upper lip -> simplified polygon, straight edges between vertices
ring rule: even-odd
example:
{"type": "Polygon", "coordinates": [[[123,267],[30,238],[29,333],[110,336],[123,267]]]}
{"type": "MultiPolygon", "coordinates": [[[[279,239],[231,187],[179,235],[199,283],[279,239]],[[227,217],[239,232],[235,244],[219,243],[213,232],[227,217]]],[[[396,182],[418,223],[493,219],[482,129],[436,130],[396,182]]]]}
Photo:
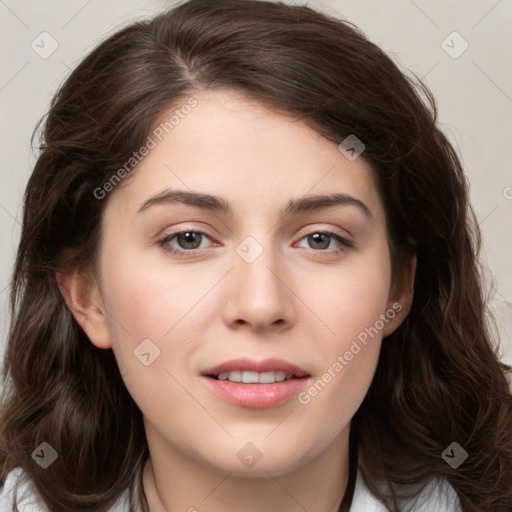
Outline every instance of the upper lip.
{"type": "Polygon", "coordinates": [[[310,375],[305,370],[290,362],[276,358],[269,358],[262,360],[256,360],[246,357],[242,357],[221,363],[202,372],[203,375],[218,375],[225,372],[238,371],[249,371],[261,373],[272,371],[282,371],[297,377],[302,377],[310,375]]]}

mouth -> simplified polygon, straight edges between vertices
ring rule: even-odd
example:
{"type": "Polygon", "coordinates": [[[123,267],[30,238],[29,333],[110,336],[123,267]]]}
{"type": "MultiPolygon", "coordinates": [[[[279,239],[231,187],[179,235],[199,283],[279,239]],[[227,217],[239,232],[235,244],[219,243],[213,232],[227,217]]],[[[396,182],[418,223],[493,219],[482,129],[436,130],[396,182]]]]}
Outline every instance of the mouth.
{"type": "Polygon", "coordinates": [[[295,396],[305,387],[306,383],[311,375],[296,365],[280,359],[271,358],[260,361],[244,358],[240,358],[216,366],[202,372],[201,376],[206,385],[214,394],[222,399],[238,406],[250,408],[267,408],[279,405],[289,400],[295,396]]]}
{"type": "Polygon", "coordinates": [[[248,384],[270,384],[287,381],[294,379],[303,379],[308,377],[309,375],[300,376],[288,373],[284,371],[276,371],[258,372],[252,371],[234,370],[236,371],[224,372],[217,375],[215,374],[210,374],[206,376],[216,380],[225,381],[248,384]]]}
{"type": "Polygon", "coordinates": [[[249,384],[255,384],[260,383],[265,384],[279,382],[283,382],[288,380],[309,377],[309,374],[303,369],[291,362],[276,358],[269,358],[262,360],[257,360],[247,357],[243,357],[225,362],[205,370],[202,374],[216,380],[226,381],[249,384]]]}

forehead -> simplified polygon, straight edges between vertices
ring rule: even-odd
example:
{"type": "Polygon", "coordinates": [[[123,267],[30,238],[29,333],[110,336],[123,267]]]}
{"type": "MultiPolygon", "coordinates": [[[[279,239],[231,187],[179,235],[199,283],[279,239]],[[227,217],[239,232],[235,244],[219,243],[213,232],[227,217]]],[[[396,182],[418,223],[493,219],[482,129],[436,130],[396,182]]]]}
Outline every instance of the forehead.
{"type": "Polygon", "coordinates": [[[127,214],[140,207],[148,197],[167,188],[196,191],[224,197],[230,202],[234,201],[240,208],[253,206],[259,209],[274,203],[281,211],[292,198],[312,194],[345,193],[360,199],[370,207],[376,218],[383,216],[382,205],[379,197],[376,176],[370,164],[362,156],[351,162],[339,150],[337,144],[323,137],[305,124],[280,112],[276,112],[238,92],[226,90],[215,90],[193,94],[197,106],[185,110],[178,116],[176,112],[187,99],[164,112],[157,121],[150,135],[154,141],[153,147],[139,163],[130,179],[114,193],[112,199],[113,207],[123,208],[127,214]]]}

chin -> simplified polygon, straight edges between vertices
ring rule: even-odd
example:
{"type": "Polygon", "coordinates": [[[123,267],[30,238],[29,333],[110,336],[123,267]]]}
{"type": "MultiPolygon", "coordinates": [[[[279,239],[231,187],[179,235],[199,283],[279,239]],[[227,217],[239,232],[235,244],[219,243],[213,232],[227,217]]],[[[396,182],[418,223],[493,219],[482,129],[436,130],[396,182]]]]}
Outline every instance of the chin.
{"type": "Polygon", "coordinates": [[[260,450],[256,448],[256,443],[247,443],[240,449],[238,448],[233,451],[229,450],[233,455],[229,456],[226,452],[220,453],[218,458],[209,458],[207,464],[214,466],[218,471],[233,473],[233,475],[243,477],[269,477],[269,474],[276,476],[286,474],[296,469],[300,466],[304,458],[289,446],[283,447],[280,453],[278,447],[264,447],[260,450]]]}

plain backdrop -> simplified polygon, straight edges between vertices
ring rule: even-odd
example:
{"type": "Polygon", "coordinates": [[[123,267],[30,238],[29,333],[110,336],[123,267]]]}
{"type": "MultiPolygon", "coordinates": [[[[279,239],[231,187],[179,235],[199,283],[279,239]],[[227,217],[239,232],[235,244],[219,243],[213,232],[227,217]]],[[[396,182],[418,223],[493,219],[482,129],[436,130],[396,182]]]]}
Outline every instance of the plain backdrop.
{"type": "MultiPolygon", "coordinates": [[[[497,317],[501,335],[503,360],[512,364],[512,165],[512,70],[510,52],[512,45],[512,0],[387,0],[325,0],[306,2],[309,6],[351,21],[393,58],[403,70],[407,69],[424,79],[438,101],[440,125],[453,143],[462,159],[471,187],[471,196],[484,237],[483,262],[496,286],[490,304],[497,317]]],[[[0,89],[1,126],[0,211],[0,350],[5,346],[8,321],[8,284],[19,237],[22,194],[35,159],[30,140],[35,124],[47,110],[52,95],[77,62],[105,36],[135,19],[152,15],[176,3],[162,0],[69,0],[65,2],[54,0],[0,0],[0,36],[1,52],[0,89]]],[[[287,3],[306,4],[305,0],[287,3]]]]}

